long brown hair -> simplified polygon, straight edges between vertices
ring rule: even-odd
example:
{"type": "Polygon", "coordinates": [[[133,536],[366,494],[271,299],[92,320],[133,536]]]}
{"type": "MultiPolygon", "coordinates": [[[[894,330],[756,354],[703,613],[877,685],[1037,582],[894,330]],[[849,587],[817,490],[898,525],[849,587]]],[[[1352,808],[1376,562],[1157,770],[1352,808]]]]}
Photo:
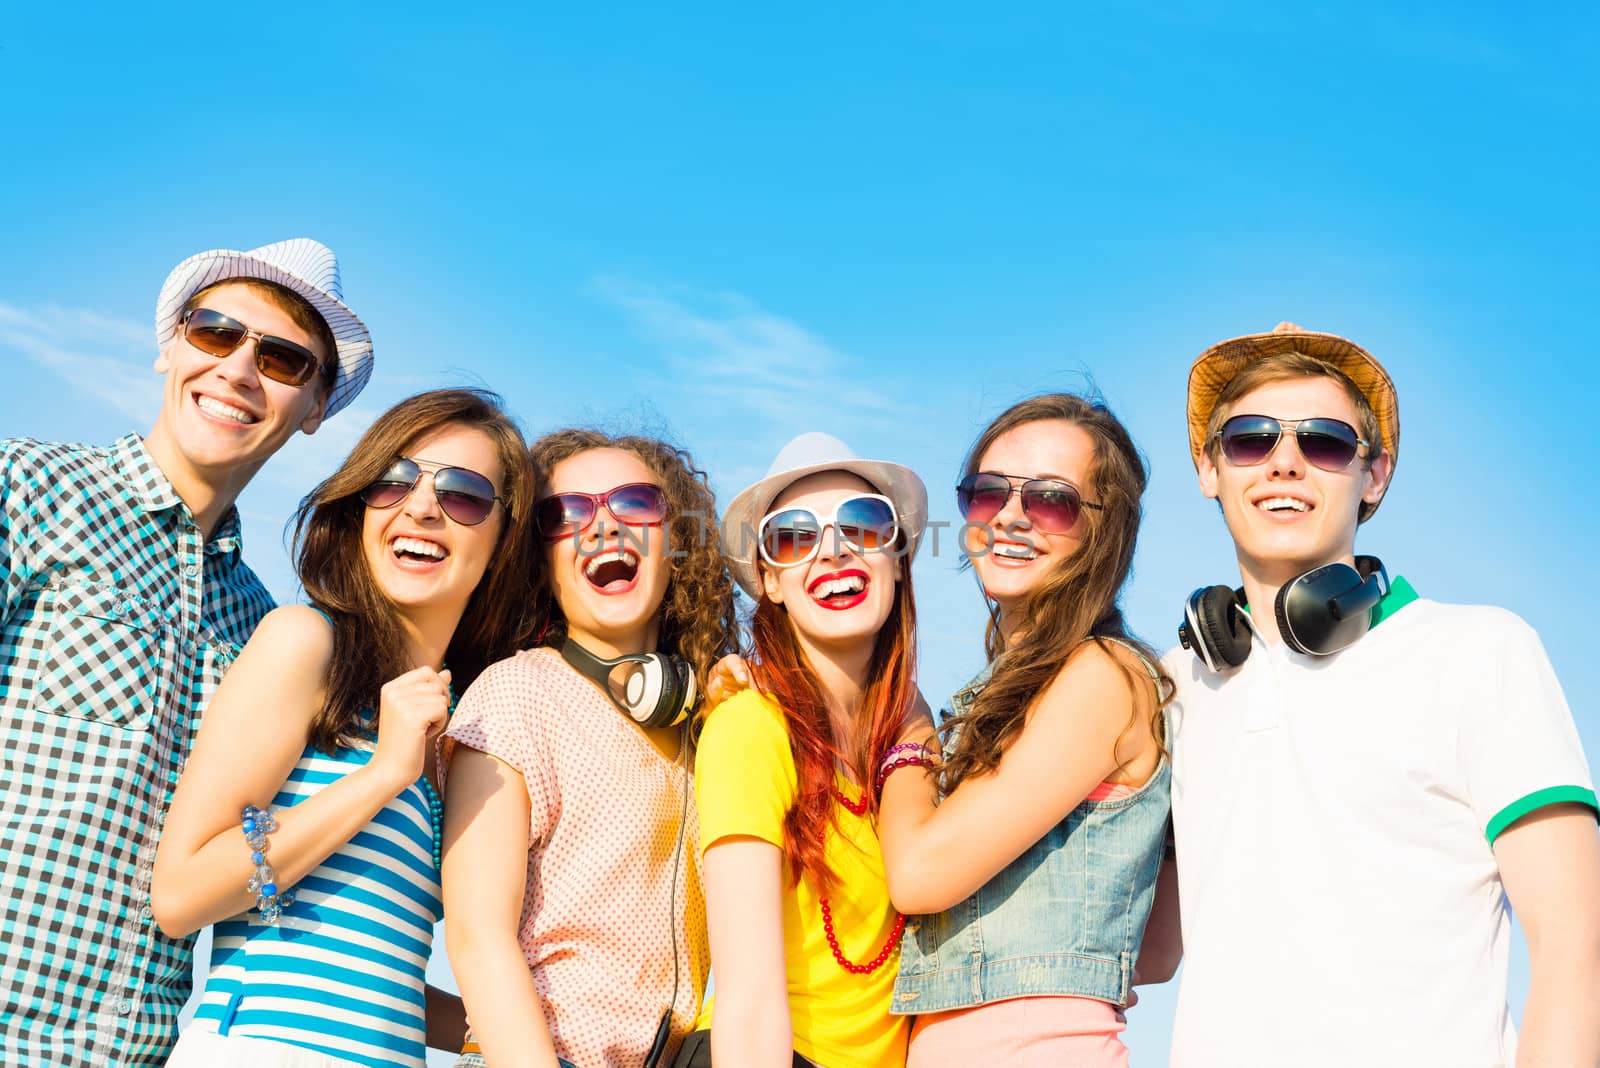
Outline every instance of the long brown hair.
{"type": "MultiPolygon", "coordinates": [[[[947,718],[940,730],[954,737],[953,751],[943,767],[943,789],[952,791],[964,778],[992,771],[1025,725],[1027,709],[1083,643],[1091,640],[1112,656],[1126,676],[1134,707],[1124,735],[1136,725],[1142,705],[1137,694],[1152,682],[1147,672],[1132,670],[1102,639],[1114,638],[1131,643],[1152,664],[1159,664],[1153,649],[1131,636],[1117,601],[1131,569],[1141,514],[1141,498],[1149,478],[1143,461],[1126,429],[1105,404],[1063,392],[1024,399],[1002,413],[980,434],[965,459],[964,474],[978,473],[984,455],[997,439],[1014,428],[1041,420],[1062,420],[1082,428],[1095,444],[1086,498],[1102,505],[1099,510],[1085,509],[1079,521],[1081,536],[1078,548],[1042,579],[1020,604],[1020,638],[1008,649],[996,618],[991,618],[986,635],[986,653],[995,667],[967,714],[947,718]]],[[[1173,689],[1173,682],[1161,672],[1150,730],[1165,753],[1163,706],[1173,689]]]]}
{"type": "MultiPolygon", "coordinates": [[[[704,471],[696,467],[691,454],[666,442],[638,435],[616,436],[591,428],[568,428],[546,434],[535,441],[530,450],[537,500],[549,493],[552,470],[563,460],[592,449],[613,448],[634,454],[647,466],[664,492],[669,512],[664,524],[671,567],[657,649],[684,657],[694,669],[700,693],[705,693],[712,666],[733,648],[734,615],[732,581],[717,538],[715,499],[704,471]]],[[[537,567],[534,603],[538,644],[560,646],[566,637],[566,621],[557,602],[547,567],[537,567]]]]}
{"type": "Polygon", "coordinates": [[[327,674],[325,705],[312,722],[309,741],[328,751],[360,734],[362,710],[378,711],[380,687],[410,669],[397,607],[375,583],[360,544],[366,507],[358,496],[419,438],[449,425],[481,430],[494,441],[503,471],[501,491],[505,515],[497,545],[485,573],[469,598],[445,654],[456,693],[463,691],[486,665],[515,651],[530,626],[532,556],[527,529],[532,499],[532,480],[524,439],[494,393],[479,389],[447,389],[424,392],[403,400],[383,414],[366,431],[341,466],[302,501],[294,518],[294,541],[299,579],[312,603],[327,613],[333,623],[334,647],[327,674]]]}
{"type": "Polygon", "coordinates": [[[824,857],[828,829],[838,830],[834,796],[836,763],[843,763],[854,775],[872,812],[878,811],[873,781],[880,762],[902,729],[916,699],[916,616],[909,556],[904,554],[905,538],[903,531],[896,543],[902,566],[890,612],[877,634],[856,711],[866,724],[847,748],[834,736],[825,691],[800,645],[786,609],[761,593],[751,622],[751,644],[747,652],[755,687],[771,696],[784,715],[797,776],[797,797],[784,818],[784,851],[793,887],[803,871],[824,894],[831,891],[835,878],[824,857]]]}

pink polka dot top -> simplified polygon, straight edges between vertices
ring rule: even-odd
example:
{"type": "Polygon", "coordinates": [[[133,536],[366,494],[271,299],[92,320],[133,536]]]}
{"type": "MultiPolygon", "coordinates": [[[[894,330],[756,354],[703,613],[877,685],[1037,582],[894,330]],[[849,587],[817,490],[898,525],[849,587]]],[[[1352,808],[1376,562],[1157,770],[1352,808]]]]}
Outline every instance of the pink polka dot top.
{"type": "Polygon", "coordinates": [[[455,747],[462,744],[496,757],[522,773],[530,806],[529,847],[520,939],[559,1056],[579,1065],[640,1068],[673,993],[674,942],[680,974],[672,1028],[674,1049],[693,1024],[706,984],[709,960],[696,807],[690,798],[684,853],[677,867],[676,914],[672,913],[674,859],[685,790],[692,789],[692,768],[669,760],[591,683],[567,665],[555,649],[537,647],[488,667],[462,698],[441,747],[441,772],[455,747]]]}

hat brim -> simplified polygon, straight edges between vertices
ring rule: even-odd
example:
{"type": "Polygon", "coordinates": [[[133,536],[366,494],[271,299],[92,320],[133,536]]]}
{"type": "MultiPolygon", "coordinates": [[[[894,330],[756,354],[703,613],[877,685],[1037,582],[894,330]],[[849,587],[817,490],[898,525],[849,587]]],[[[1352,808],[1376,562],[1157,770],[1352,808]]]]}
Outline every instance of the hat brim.
{"type": "Polygon", "coordinates": [[[281,285],[302,297],[326,322],[335,340],[337,372],[326,403],[324,418],[331,417],[350,403],[366,384],[372,372],[372,343],[370,333],[360,318],[338,298],[304,278],[244,251],[212,250],[186,258],[167,277],[157,301],[155,328],[158,345],[165,345],[175,331],[185,303],[198,291],[219,282],[235,279],[257,279],[281,285]]]}
{"type": "Polygon", "coordinates": [[[760,600],[761,584],[756,563],[758,552],[758,524],[781,493],[792,484],[811,475],[831,471],[844,471],[862,478],[894,503],[900,528],[906,537],[905,560],[913,560],[926,526],[928,511],[927,491],[922,479],[909,468],[892,462],[866,459],[839,459],[821,461],[768,476],[740,492],[725,510],[722,529],[723,544],[733,578],[750,598],[760,600]]]}

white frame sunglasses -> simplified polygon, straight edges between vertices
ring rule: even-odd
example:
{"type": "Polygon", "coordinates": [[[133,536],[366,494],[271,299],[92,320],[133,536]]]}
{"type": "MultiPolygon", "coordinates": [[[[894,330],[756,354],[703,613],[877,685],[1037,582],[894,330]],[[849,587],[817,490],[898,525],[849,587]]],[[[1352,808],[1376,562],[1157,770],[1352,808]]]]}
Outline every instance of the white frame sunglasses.
{"type": "MultiPolygon", "coordinates": [[[[897,508],[891,498],[877,493],[857,493],[839,500],[826,520],[813,509],[802,506],[789,506],[768,511],[757,526],[757,548],[761,559],[772,568],[783,569],[804,565],[817,557],[820,551],[826,531],[832,528],[837,544],[843,544],[858,553],[890,551],[900,534],[900,522],[897,508]],[[816,522],[815,537],[803,557],[785,563],[774,560],[768,551],[767,526],[772,519],[792,513],[805,513],[816,522]],[[865,528],[878,533],[881,539],[879,546],[869,547],[842,534],[839,525],[839,514],[850,504],[862,500],[880,501],[888,508],[889,524],[865,528]]],[[[864,529],[860,523],[845,524],[857,532],[864,529]]]]}

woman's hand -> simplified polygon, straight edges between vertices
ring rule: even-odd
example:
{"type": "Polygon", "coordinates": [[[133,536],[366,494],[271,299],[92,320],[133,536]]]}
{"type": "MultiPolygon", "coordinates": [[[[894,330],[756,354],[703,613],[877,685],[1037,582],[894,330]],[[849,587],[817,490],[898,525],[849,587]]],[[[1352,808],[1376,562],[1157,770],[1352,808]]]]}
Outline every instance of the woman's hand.
{"type": "Polygon", "coordinates": [[[708,711],[750,686],[750,674],[747,662],[738,653],[730,653],[719,660],[713,667],[707,682],[706,707],[708,711]]]}
{"type": "Polygon", "coordinates": [[[392,679],[381,688],[377,745],[370,764],[394,786],[396,795],[423,775],[430,743],[447,725],[450,704],[450,672],[422,666],[392,679]]]}

